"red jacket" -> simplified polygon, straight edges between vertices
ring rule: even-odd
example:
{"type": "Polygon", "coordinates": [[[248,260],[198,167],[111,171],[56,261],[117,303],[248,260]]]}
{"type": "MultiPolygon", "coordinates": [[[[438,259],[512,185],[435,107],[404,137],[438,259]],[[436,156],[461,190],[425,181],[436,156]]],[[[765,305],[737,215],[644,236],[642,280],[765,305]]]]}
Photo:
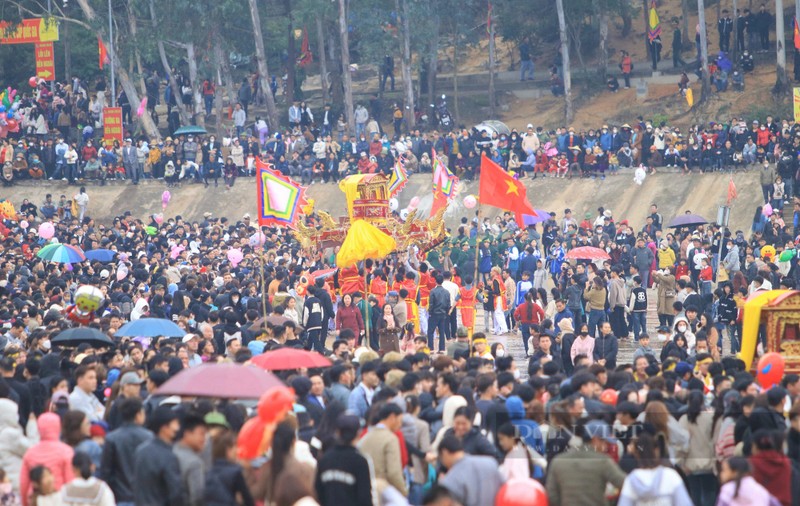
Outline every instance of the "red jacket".
{"type": "Polygon", "coordinates": [[[361,311],[353,305],[347,306],[341,303],[338,307],[336,315],[336,330],[349,329],[353,330],[357,337],[365,329],[361,311]]]}
{"type": "Polygon", "coordinates": [[[528,315],[529,312],[527,306],[527,302],[523,302],[514,310],[514,316],[521,324],[537,324],[544,320],[545,316],[543,309],[537,303],[531,303],[532,309],[530,317],[528,315]]]}

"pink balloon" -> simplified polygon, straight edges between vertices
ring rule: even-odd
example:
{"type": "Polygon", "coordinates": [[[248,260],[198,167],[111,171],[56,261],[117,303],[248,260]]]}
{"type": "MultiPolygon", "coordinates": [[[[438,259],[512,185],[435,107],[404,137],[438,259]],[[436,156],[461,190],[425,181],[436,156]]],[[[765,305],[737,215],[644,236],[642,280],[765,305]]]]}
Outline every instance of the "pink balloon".
{"type": "Polygon", "coordinates": [[[41,238],[47,240],[52,238],[55,234],[55,229],[52,223],[48,222],[44,222],[39,226],[38,233],[41,238]]]}
{"type": "Polygon", "coordinates": [[[137,116],[142,117],[146,109],[147,103],[147,97],[144,97],[141,102],[137,110],[137,116]]]}
{"type": "Polygon", "coordinates": [[[414,196],[409,203],[408,208],[409,210],[413,210],[416,209],[419,204],[420,200],[420,196],[414,196]]]}
{"type": "Polygon", "coordinates": [[[165,210],[171,198],[171,194],[170,191],[166,190],[162,193],[162,210],[165,210]]]}
{"type": "Polygon", "coordinates": [[[161,225],[163,223],[164,217],[162,213],[157,213],[159,214],[154,215],[154,220],[157,224],[161,225]]]}
{"type": "Polygon", "coordinates": [[[23,229],[27,229],[29,227],[29,223],[25,220],[22,220],[20,223],[20,227],[23,229]]]}
{"type": "Polygon", "coordinates": [[[255,247],[263,245],[266,241],[266,235],[259,231],[250,236],[248,243],[251,247],[255,247]]]}
{"type": "Polygon", "coordinates": [[[473,209],[477,204],[477,199],[472,195],[468,195],[463,199],[463,203],[466,209],[473,209]]]}
{"type": "Polygon", "coordinates": [[[228,259],[235,268],[238,264],[242,261],[243,257],[243,253],[239,248],[229,249],[227,256],[228,259]]]}

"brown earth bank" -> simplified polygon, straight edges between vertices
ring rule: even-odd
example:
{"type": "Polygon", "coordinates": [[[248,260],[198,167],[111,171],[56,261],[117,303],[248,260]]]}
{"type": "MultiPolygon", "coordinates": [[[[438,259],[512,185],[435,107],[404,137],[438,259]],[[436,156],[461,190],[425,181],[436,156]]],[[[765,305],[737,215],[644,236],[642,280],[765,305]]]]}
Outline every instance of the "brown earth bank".
{"type": "MultiPolygon", "coordinates": [[[[604,180],[539,178],[535,180],[525,179],[529,199],[535,208],[555,211],[560,216],[565,208],[571,208],[579,218],[586,212],[595,213],[599,205],[611,209],[616,220],[627,219],[637,230],[643,225],[650,203],[657,203],[666,221],[687,210],[714,221],[718,206],[725,203],[730,175],[720,173],[683,175],[676,173],[659,173],[647,177],[641,187],[635,183],[631,172],[623,172],[604,180]]],[[[226,191],[224,186],[206,188],[201,184],[190,184],[170,189],[173,198],[164,214],[167,218],[179,215],[191,220],[201,219],[204,212],[211,212],[215,216],[238,220],[246,213],[256,216],[256,192],[254,178],[239,178],[231,190],[226,191]]],[[[128,210],[137,218],[146,219],[148,215],[161,212],[161,196],[166,187],[163,182],[147,181],[134,186],[129,183],[110,183],[105,186],[86,185],[89,198],[88,215],[106,222],[128,210]]],[[[733,204],[730,224],[735,229],[749,230],[755,207],[761,204],[761,193],[757,171],[753,170],[732,175],[740,196],[733,204]]],[[[27,182],[8,188],[0,188],[0,198],[11,200],[18,208],[25,197],[39,206],[48,192],[57,200],[61,193],[70,198],[77,193],[77,187],[58,182],[47,181],[37,183],[27,182]]],[[[328,211],[334,216],[344,215],[346,202],[342,193],[335,184],[313,184],[307,194],[316,201],[316,209],[328,211]]],[[[406,207],[413,196],[420,196],[419,210],[424,214],[429,211],[432,200],[430,174],[415,174],[399,197],[400,207],[406,207]]],[[[459,195],[446,214],[448,225],[455,228],[462,216],[472,216],[476,212],[463,207],[463,196],[478,193],[478,182],[460,184],[459,195]]],[[[484,208],[484,216],[492,217],[502,212],[494,208],[484,208]]]]}

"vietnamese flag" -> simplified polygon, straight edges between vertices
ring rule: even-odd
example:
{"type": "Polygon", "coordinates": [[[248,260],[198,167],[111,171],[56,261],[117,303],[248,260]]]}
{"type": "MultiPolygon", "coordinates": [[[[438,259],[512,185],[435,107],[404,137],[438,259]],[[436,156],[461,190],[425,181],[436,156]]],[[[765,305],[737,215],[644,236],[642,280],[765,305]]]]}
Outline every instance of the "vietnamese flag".
{"type": "Polygon", "coordinates": [[[526,214],[536,216],[537,214],[526,196],[526,189],[523,183],[515,179],[498,165],[483,154],[481,160],[481,166],[479,196],[480,203],[510,211],[518,215],[526,214]]]}
{"type": "Polygon", "coordinates": [[[794,46],[796,50],[800,50],[800,28],[798,25],[798,21],[796,17],[795,17],[793,21],[794,32],[793,30],[794,35],[793,36],[794,46]]]}
{"type": "Polygon", "coordinates": [[[731,203],[738,195],[737,189],[732,176],[729,181],[727,196],[727,205],[730,205],[731,203]]]}
{"type": "Polygon", "coordinates": [[[107,50],[101,38],[98,36],[97,41],[98,39],[99,59],[99,67],[101,70],[104,68],[104,64],[108,61],[108,55],[107,50]]]}

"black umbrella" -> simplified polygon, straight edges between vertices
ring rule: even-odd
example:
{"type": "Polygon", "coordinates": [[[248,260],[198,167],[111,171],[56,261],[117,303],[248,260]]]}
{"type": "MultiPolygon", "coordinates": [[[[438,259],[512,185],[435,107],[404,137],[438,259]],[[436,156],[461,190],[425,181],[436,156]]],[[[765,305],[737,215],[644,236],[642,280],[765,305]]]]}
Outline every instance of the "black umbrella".
{"type": "Polygon", "coordinates": [[[683,214],[678,216],[677,216],[672,220],[668,226],[670,228],[674,228],[696,226],[706,224],[709,222],[701,216],[694,214],[683,214]]]}
{"type": "Polygon", "coordinates": [[[86,343],[95,348],[110,347],[115,344],[107,335],[96,329],[88,327],[77,327],[69,329],[58,334],[55,338],[51,339],[51,344],[63,347],[75,347],[81,344],[86,343]]]}

